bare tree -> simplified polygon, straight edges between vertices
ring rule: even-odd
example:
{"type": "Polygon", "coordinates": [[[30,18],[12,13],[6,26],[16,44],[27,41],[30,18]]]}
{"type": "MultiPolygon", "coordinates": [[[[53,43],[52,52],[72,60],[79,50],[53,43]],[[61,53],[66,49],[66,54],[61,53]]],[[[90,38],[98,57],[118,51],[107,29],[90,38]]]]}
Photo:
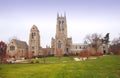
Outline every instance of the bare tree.
{"type": "Polygon", "coordinates": [[[115,54],[120,54],[120,35],[118,38],[114,38],[111,43],[110,48],[109,50],[115,54]]]}
{"type": "Polygon", "coordinates": [[[91,46],[95,49],[96,53],[98,49],[102,44],[102,35],[100,34],[95,33],[91,34],[89,34],[85,37],[85,41],[87,44],[91,44],[89,45],[91,46]]]}
{"type": "Polygon", "coordinates": [[[113,39],[111,44],[114,45],[120,44],[120,37],[116,38],[113,39]]]}

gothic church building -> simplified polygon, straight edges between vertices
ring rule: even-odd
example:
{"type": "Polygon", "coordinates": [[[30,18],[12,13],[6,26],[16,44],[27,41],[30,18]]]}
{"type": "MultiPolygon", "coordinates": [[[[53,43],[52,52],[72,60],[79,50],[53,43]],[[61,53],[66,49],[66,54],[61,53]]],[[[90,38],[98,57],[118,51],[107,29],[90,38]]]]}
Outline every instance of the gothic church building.
{"type": "Polygon", "coordinates": [[[58,51],[59,49],[62,53],[61,52],[62,55],[67,54],[69,53],[72,46],[72,38],[68,38],[67,33],[67,22],[65,13],[63,17],[62,14],[60,17],[58,13],[57,16],[57,20],[56,29],[56,33],[55,38],[52,38],[51,43],[51,50],[54,54],[56,57],[58,53],[56,53],[60,51],[58,51]]]}
{"type": "MultiPolygon", "coordinates": [[[[93,48],[88,46],[89,45],[73,44],[72,42],[72,38],[69,38],[67,32],[67,22],[65,13],[63,17],[62,14],[60,17],[58,13],[57,16],[56,31],[56,33],[55,38],[52,38],[51,41],[51,47],[43,48],[41,47],[40,42],[40,38],[39,29],[34,24],[30,30],[28,45],[27,44],[26,42],[18,40],[13,39],[8,45],[7,50],[7,54],[11,56],[11,57],[15,56],[15,58],[27,57],[30,58],[43,55],[47,55],[45,54],[49,55],[51,54],[55,56],[62,55],[66,54],[71,53],[75,54],[81,52],[82,50],[86,50],[94,52],[93,48]]],[[[99,52],[107,51],[107,48],[106,48],[102,45],[99,52]]]]}

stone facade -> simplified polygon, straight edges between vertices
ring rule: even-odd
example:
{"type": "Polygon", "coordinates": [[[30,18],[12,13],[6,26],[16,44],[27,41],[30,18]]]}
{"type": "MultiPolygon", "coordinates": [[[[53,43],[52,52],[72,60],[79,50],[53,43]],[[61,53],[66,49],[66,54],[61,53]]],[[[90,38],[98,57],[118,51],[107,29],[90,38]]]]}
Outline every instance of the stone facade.
{"type": "MultiPolygon", "coordinates": [[[[30,57],[33,57],[47,55],[53,55],[57,56],[58,55],[62,55],[70,53],[77,54],[75,53],[80,53],[81,51],[86,50],[90,52],[96,52],[94,48],[93,47],[93,46],[86,44],[73,44],[72,42],[72,38],[69,38],[67,32],[67,22],[65,13],[64,16],[59,16],[59,13],[57,16],[56,32],[55,38],[52,38],[51,41],[51,47],[41,48],[40,45],[40,36],[39,31],[37,27],[38,26],[33,25],[31,29],[30,30],[28,46],[26,42],[14,39],[13,38],[9,44],[8,43],[7,54],[8,54],[13,57],[14,56],[15,58],[28,57],[26,56],[30,57]]],[[[107,53],[108,51],[108,45],[103,44],[98,48],[98,52],[107,53]]],[[[97,42],[101,44],[101,42],[103,41],[100,40],[100,41],[97,42]]]]}
{"type": "Polygon", "coordinates": [[[104,54],[110,53],[108,51],[108,46],[109,48],[108,44],[103,44],[102,46],[103,50],[102,48],[104,54]]]}
{"type": "Polygon", "coordinates": [[[17,59],[24,57],[28,57],[26,55],[28,51],[28,46],[26,42],[25,41],[21,41],[16,39],[12,39],[8,45],[7,49],[7,53],[8,55],[17,59]]]}
{"type": "Polygon", "coordinates": [[[84,50],[87,50],[88,45],[86,44],[81,44],[83,43],[79,44],[73,44],[71,50],[72,55],[73,54],[77,54],[84,50]]]}
{"type": "MultiPolygon", "coordinates": [[[[34,56],[38,56],[40,52],[40,38],[39,31],[37,27],[38,26],[33,25],[30,31],[29,38],[29,55],[34,54],[32,55],[34,56]]],[[[31,56],[29,56],[29,57],[30,57],[31,56]]]]}
{"type": "Polygon", "coordinates": [[[56,57],[57,53],[57,51],[59,48],[62,52],[62,54],[67,54],[72,50],[70,50],[72,46],[72,38],[68,38],[67,33],[67,26],[66,15],[60,17],[58,13],[57,18],[56,30],[56,34],[55,38],[52,38],[51,43],[51,47],[52,51],[56,57]]]}

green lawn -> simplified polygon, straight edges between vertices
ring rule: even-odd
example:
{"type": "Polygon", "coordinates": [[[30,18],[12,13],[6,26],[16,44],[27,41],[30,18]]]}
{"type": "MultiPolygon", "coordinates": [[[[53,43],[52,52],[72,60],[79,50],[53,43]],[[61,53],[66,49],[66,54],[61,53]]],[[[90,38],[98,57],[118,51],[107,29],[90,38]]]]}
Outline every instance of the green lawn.
{"type": "Polygon", "coordinates": [[[45,59],[47,60],[47,62],[51,61],[56,63],[39,64],[1,64],[0,67],[0,78],[120,78],[120,56],[104,56],[102,57],[97,58],[99,59],[94,60],[90,60],[82,61],[78,62],[70,61],[72,59],[65,57],[60,59],[53,57],[45,59]],[[67,61],[68,62],[63,62],[63,61],[67,61]],[[59,59],[59,64],[58,61],[59,59]]]}
{"type": "Polygon", "coordinates": [[[39,62],[40,63],[44,63],[44,61],[45,59],[45,63],[49,64],[47,63],[51,64],[49,63],[59,63],[72,62],[74,61],[73,57],[44,57],[46,58],[41,58],[37,59],[25,60],[29,62],[34,61],[34,63],[39,62]]]}

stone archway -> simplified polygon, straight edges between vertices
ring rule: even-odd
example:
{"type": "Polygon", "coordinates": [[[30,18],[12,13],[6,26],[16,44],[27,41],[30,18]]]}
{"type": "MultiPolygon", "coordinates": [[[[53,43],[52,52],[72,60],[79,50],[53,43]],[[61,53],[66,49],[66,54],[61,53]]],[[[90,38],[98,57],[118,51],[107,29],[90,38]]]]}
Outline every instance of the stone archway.
{"type": "Polygon", "coordinates": [[[103,54],[106,54],[106,50],[103,50],[103,54]]]}

